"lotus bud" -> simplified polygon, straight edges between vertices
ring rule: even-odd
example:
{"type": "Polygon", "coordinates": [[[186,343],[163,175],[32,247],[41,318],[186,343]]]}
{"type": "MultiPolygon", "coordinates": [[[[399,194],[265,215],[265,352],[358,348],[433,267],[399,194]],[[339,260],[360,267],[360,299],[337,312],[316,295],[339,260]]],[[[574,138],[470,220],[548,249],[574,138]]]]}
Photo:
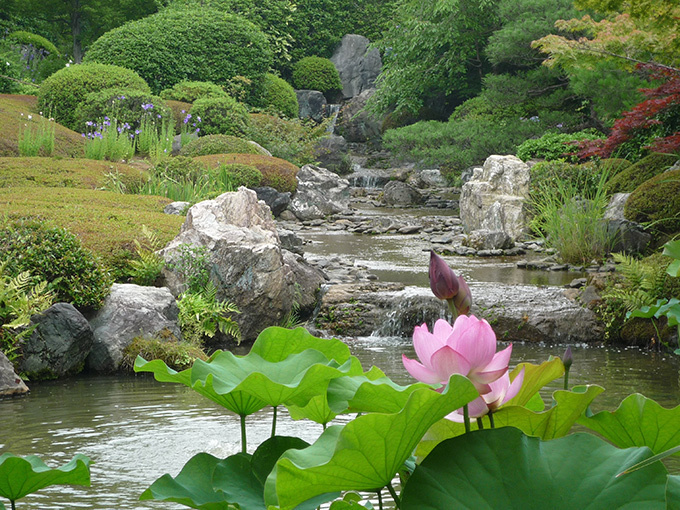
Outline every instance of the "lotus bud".
{"type": "Polygon", "coordinates": [[[444,300],[448,300],[452,299],[457,295],[459,288],[459,279],[443,259],[431,250],[429,273],[430,287],[434,295],[438,298],[444,300]]]}
{"type": "Polygon", "coordinates": [[[458,292],[453,299],[453,303],[459,315],[466,315],[469,313],[471,304],[472,302],[471,293],[468,285],[462,276],[458,276],[459,287],[458,292]]]}
{"type": "Polygon", "coordinates": [[[564,390],[568,390],[569,372],[573,362],[573,358],[571,348],[572,347],[568,346],[563,356],[562,361],[565,369],[564,382],[564,390]]]}

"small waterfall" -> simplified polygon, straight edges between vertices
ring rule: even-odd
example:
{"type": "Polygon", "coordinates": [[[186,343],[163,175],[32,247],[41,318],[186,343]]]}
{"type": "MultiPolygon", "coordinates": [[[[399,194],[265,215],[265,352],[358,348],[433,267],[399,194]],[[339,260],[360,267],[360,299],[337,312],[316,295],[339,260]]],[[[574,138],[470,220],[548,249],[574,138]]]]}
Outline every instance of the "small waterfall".
{"type": "Polygon", "coordinates": [[[447,309],[440,301],[433,297],[428,289],[413,287],[407,287],[402,291],[395,293],[390,307],[386,309],[378,328],[373,331],[371,336],[384,337],[411,337],[415,326],[427,323],[430,330],[438,318],[443,318],[448,320],[451,318],[447,309]]]}
{"type": "Polygon", "coordinates": [[[336,123],[340,108],[340,104],[328,104],[327,107],[327,117],[331,119],[326,129],[329,134],[334,134],[336,123]]]}

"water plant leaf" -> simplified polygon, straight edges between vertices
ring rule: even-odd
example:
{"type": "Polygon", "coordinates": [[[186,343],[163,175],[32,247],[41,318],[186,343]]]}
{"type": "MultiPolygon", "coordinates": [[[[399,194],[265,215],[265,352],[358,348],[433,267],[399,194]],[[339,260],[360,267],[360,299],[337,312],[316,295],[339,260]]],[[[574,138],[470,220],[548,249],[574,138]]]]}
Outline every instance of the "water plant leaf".
{"type": "Polygon", "coordinates": [[[549,507],[555,510],[582,508],[640,508],[661,510],[666,508],[666,485],[668,474],[665,468],[659,463],[621,478],[614,478],[623,466],[629,466],[651,455],[647,447],[621,450],[590,434],[576,434],[549,441],[527,436],[515,428],[507,427],[499,429],[477,431],[450,439],[438,445],[416,469],[406,484],[402,493],[402,510],[439,510],[443,508],[527,508],[549,507]]]}
{"type": "Polygon", "coordinates": [[[399,385],[380,373],[340,378],[330,381],[328,387],[328,400],[330,409],[337,413],[348,412],[374,412],[395,413],[403,408],[410,394],[419,389],[432,387],[423,383],[417,383],[406,386],[399,385]]]}
{"type": "Polygon", "coordinates": [[[280,327],[268,327],[259,334],[250,351],[258,355],[265,360],[272,362],[282,361],[290,355],[302,352],[309,349],[315,349],[324,354],[328,360],[335,359],[340,365],[350,358],[350,350],[344,342],[336,339],[325,339],[314,337],[305,329],[301,327],[292,330],[280,327]]]}
{"type": "Polygon", "coordinates": [[[272,470],[276,462],[284,452],[290,449],[302,449],[308,447],[310,444],[298,437],[288,436],[274,436],[269,438],[260,445],[254,453],[251,460],[252,470],[256,478],[261,482],[263,486],[269,474],[272,470]]]}
{"type": "MultiPolygon", "coordinates": [[[[510,379],[514,380],[515,376],[524,368],[524,380],[521,388],[517,395],[505,404],[510,405],[526,406],[545,385],[558,378],[564,376],[564,366],[562,362],[559,358],[555,358],[537,365],[530,363],[520,363],[510,372],[510,379]]],[[[534,398],[534,403],[538,402],[534,398]]]]}
{"type": "Polygon", "coordinates": [[[327,393],[323,393],[312,397],[305,406],[287,405],[287,408],[291,419],[295,420],[308,419],[322,425],[326,425],[338,415],[330,409],[328,404],[327,393]]]}
{"type": "Polygon", "coordinates": [[[327,428],[314,444],[303,450],[288,451],[282,455],[265,484],[265,500],[267,504],[279,506],[282,510],[293,509],[299,504],[320,494],[340,490],[375,490],[391,482],[392,478],[412,452],[417,443],[431,425],[451,412],[476,398],[478,394],[471,382],[465,377],[453,375],[445,389],[440,393],[428,387],[420,387],[410,394],[403,408],[396,413],[373,413],[361,415],[344,426],[336,425],[327,428]]]}
{"type": "Polygon", "coordinates": [[[670,475],[667,480],[666,491],[666,496],[667,510],[680,510],[680,475],[670,475]]]}
{"type": "Polygon", "coordinates": [[[238,503],[243,510],[265,510],[262,484],[252,473],[249,454],[240,453],[222,460],[206,453],[199,453],[190,459],[175,478],[167,473],[157,480],[140,496],[140,500],[155,500],[175,502],[191,508],[202,510],[226,510],[230,504],[238,503]]]}
{"type": "Polygon", "coordinates": [[[666,272],[671,276],[676,277],[680,276],[680,240],[676,240],[668,242],[664,245],[663,255],[666,255],[674,259],[668,267],[666,272]]]}
{"type": "Polygon", "coordinates": [[[590,417],[583,416],[579,419],[578,423],[598,433],[617,446],[623,448],[634,446],[648,446],[656,455],[680,444],[680,405],[670,409],[666,409],[653,400],[645,397],[640,394],[632,394],[625,398],[615,411],[602,411],[590,417]]]}
{"type": "Polygon", "coordinates": [[[368,509],[371,510],[374,508],[370,501],[364,501],[360,494],[352,491],[345,493],[342,499],[335,501],[330,505],[329,510],[364,510],[368,509]]]}
{"type": "Polygon", "coordinates": [[[11,501],[15,501],[27,495],[49,486],[62,484],[81,485],[90,486],[90,474],[89,467],[92,461],[86,456],[78,453],[69,462],[62,466],[54,469],[48,467],[38,456],[32,455],[22,457],[9,453],[0,454],[0,495],[11,501]]]}
{"type": "Polygon", "coordinates": [[[617,476],[625,475],[643,468],[649,465],[659,461],[676,453],[680,451],[680,445],[665,451],[661,453],[648,458],[628,468],[624,471],[618,474],[617,476]]]}

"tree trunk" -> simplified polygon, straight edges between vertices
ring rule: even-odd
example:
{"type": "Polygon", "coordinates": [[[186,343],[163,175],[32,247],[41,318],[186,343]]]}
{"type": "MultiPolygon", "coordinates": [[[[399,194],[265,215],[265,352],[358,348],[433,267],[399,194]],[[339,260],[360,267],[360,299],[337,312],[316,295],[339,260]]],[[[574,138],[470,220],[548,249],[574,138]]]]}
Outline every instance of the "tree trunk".
{"type": "Polygon", "coordinates": [[[76,64],[81,63],[83,55],[81,43],[81,39],[82,17],[80,0],[71,0],[72,9],[71,10],[71,32],[73,40],[73,59],[76,64]]]}

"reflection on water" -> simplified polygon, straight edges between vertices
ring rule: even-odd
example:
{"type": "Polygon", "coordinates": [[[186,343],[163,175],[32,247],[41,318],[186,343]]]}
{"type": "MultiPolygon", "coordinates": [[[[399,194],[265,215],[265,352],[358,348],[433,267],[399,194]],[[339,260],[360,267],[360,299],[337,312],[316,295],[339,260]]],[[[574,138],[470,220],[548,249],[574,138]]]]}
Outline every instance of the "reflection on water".
{"type": "MultiPolygon", "coordinates": [[[[240,450],[239,418],[184,386],[159,383],[146,375],[136,376],[85,377],[32,385],[32,393],[27,397],[0,401],[0,453],[10,452],[20,455],[37,454],[53,467],[63,464],[79,452],[92,458],[92,488],[60,486],[45,489],[21,501],[20,509],[29,510],[84,508],[99,510],[163,508],[167,509],[186,508],[168,503],[140,502],[137,498],[154,480],[166,473],[176,474],[194,454],[204,451],[223,458],[240,450]]],[[[635,350],[575,347],[571,381],[575,384],[590,382],[602,385],[607,390],[595,400],[594,410],[614,409],[625,395],[640,392],[667,407],[677,406],[680,401],[679,363],[677,357],[635,350]]],[[[365,337],[349,342],[352,352],[360,358],[365,367],[376,365],[401,384],[412,382],[401,364],[401,353],[414,357],[410,339],[365,337]]],[[[512,365],[523,361],[542,362],[550,355],[562,355],[565,346],[517,345],[513,347],[512,365]]],[[[296,435],[312,442],[321,432],[321,427],[314,423],[290,421],[284,413],[277,428],[279,434],[296,435]]],[[[248,438],[251,450],[270,434],[272,411],[266,410],[249,418],[248,438]]],[[[560,381],[551,389],[560,389],[560,381]]],[[[543,396],[549,398],[550,389],[543,396]]]]}

